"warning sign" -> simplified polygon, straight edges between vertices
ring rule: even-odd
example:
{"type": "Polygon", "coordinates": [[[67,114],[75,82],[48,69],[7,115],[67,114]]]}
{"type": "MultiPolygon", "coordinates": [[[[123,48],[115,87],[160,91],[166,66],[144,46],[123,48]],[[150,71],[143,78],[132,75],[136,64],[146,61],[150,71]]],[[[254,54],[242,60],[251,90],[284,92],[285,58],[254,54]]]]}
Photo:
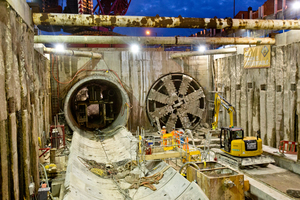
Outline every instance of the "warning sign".
{"type": "Polygon", "coordinates": [[[271,49],[270,45],[263,45],[265,46],[260,46],[245,48],[244,51],[244,68],[265,68],[270,67],[270,60],[271,56],[270,55],[271,49]]]}

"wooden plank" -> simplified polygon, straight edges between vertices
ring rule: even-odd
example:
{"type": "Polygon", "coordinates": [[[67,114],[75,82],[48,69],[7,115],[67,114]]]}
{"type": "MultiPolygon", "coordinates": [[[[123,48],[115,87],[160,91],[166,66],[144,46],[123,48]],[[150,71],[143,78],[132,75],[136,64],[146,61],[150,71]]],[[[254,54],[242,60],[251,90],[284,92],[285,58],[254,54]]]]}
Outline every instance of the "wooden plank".
{"type": "Polygon", "coordinates": [[[154,160],[159,159],[174,158],[178,158],[183,156],[184,154],[177,151],[166,151],[168,152],[158,153],[154,153],[151,155],[145,155],[145,160],[154,160]]]}
{"type": "Polygon", "coordinates": [[[163,150],[164,152],[163,147],[154,147],[156,148],[152,148],[152,153],[156,153],[163,152],[163,150]]]}
{"type": "Polygon", "coordinates": [[[228,167],[216,167],[218,168],[208,169],[202,169],[199,171],[211,171],[223,169],[228,169],[228,167]]]}

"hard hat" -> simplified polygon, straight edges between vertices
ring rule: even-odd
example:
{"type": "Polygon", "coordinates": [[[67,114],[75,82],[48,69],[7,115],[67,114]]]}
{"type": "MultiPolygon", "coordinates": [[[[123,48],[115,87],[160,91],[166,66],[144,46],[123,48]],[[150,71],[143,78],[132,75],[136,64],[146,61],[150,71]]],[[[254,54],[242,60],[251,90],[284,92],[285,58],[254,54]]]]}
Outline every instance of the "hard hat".
{"type": "Polygon", "coordinates": [[[167,126],[162,126],[163,129],[167,128],[165,127],[167,126]]]}

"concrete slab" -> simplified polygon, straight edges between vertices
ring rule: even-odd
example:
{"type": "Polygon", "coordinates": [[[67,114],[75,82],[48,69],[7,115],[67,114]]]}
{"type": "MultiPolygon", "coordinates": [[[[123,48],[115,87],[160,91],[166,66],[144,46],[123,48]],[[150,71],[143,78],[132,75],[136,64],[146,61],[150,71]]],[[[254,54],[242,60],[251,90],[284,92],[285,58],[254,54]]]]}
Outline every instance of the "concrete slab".
{"type": "MultiPolygon", "coordinates": [[[[246,175],[250,175],[252,179],[253,178],[258,181],[260,181],[284,193],[286,193],[288,189],[293,188],[295,188],[300,189],[300,187],[298,188],[296,187],[300,185],[300,176],[289,171],[284,169],[273,166],[271,164],[265,169],[262,168],[258,170],[244,170],[242,171],[248,174],[246,175]]],[[[251,186],[251,181],[250,184],[251,186]]]]}
{"type": "Polygon", "coordinates": [[[286,154],[282,155],[279,151],[278,149],[263,145],[263,149],[265,153],[273,157],[275,161],[275,165],[295,173],[298,174],[300,174],[300,163],[298,162],[297,161],[297,155],[290,154],[286,154]]]}
{"type": "Polygon", "coordinates": [[[288,200],[293,199],[271,188],[267,185],[248,176],[244,175],[245,179],[249,180],[250,186],[250,193],[258,198],[258,200],[288,200]]]}

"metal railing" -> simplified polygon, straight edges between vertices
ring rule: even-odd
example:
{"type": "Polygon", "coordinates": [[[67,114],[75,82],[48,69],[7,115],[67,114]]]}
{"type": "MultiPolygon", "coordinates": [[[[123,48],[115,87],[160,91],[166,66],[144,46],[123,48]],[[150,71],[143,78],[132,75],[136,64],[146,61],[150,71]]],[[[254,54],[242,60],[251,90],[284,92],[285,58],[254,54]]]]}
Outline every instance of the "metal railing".
{"type": "Polygon", "coordinates": [[[187,159],[189,149],[188,136],[182,135],[172,135],[172,133],[168,133],[163,135],[157,136],[151,136],[146,138],[145,135],[145,130],[142,128],[140,133],[138,127],[137,134],[137,135],[139,139],[139,145],[138,150],[139,162],[143,162],[145,160],[145,156],[148,155],[152,155],[158,153],[178,152],[180,153],[180,157],[182,158],[186,157],[187,159]]]}

